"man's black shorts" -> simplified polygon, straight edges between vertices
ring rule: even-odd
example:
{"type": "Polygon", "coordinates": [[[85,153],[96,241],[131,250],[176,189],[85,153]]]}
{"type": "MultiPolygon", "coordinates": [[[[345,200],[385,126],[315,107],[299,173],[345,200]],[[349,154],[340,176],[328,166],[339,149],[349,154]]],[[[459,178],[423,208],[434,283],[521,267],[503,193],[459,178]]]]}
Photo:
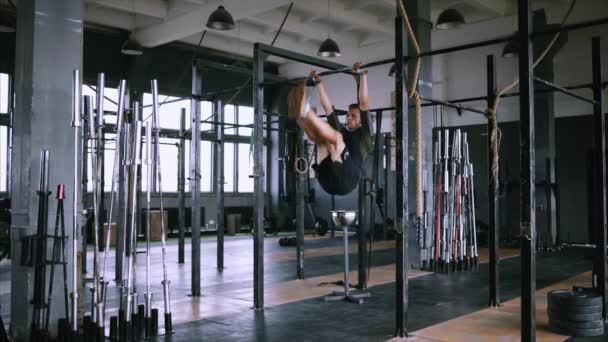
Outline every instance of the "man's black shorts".
{"type": "Polygon", "coordinates": [[[318,182],[327,193],[335,195],[346,195],[353,191],[358,184],[361,174],[361,168],[351,156],[345,148],[342,154],[342,162],[332,161],[330,156],[328,156],[319,164],[314,166],[318,182]]]}

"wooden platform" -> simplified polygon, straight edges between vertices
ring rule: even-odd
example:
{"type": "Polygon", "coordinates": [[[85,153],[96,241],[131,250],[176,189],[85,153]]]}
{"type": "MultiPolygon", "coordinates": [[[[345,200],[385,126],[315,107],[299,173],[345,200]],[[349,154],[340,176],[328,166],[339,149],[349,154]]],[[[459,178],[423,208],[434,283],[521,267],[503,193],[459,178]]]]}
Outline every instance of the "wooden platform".
{"type": "MultiPolygon", "coordinates": [[[[411,337],[407,341],[461,342],[490,341],[520,341],[520,297],[506,302],[499,308],[489,308],[423,329],[413,332],[411,337]]],[[[536,298],[537,341],[550,342],[562,342],[570,337],[553,333],[548,330],[547,303],[547,293],[553,290],[562,289],[571,289],[573,285],[586,286],[591,286],[591,272],[587,272],[537,291],[536,298]]],[[[405,339],[393,338],[390,342],[405,341],[405,339]]]]}

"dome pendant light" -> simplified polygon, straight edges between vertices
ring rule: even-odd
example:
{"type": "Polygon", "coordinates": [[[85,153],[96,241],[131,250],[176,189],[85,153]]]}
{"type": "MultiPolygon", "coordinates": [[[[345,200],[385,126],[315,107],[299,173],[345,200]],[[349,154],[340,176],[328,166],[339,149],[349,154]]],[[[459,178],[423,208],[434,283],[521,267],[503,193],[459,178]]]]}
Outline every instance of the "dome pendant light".
{"type": "Polygon", "coordinates": [[[319,48],[317,55],[321,57],[337,57],[341,56],[341,52],[337,42],[330,38],[330,23],[331,19],[330,8],[330,0],[328,0],[328,38],[322,42],[319,48]]]}
{"type": "Polygon", "coordinates": [[[135,40],[131,38],[129,38],[122,44],[121,49],[121,53],[127,55],[131,55],[135,56],[144,54],[143,53],[143,49],[141,45],[135,40]]]}
{"type": "Polygon", "coordinates": [[[218,30],[231,30],[235,28],[235,24],[234,20],[232,16],[224,7],[220,5],[215,11],[211,13],[206,24],[207,28],[218,30]]]}
{"type": "MultiPolygon", "coordinates": [[[[139,42],[132,37],[131,33],[129,37],[122,45],[121,48],[121,53],[125,55],[138,56],[143,54],[143,48],[139,42]]],[[[133,31],[136,26],[136,15],[135,13],[133,23],[133,31]]],[[[135,11],[134,0],[132,0],[132,7],[134,13],[135,11]]]]}
{"type": "Polygon", "coordinates": [[[328,37],[326,40],[321,43],[318,53],[318,56],[323,57],[337,57],[341,55],[341,52],[337,43],[332,39],[328,37]]]}
{"type": "Polygon", "coordinates": [[[464,16],[460,12],[455,9],[450,8],[443,11],[438,17],[436,24],[436,28],[442,30],[448,29],[457,28],[465,24],[464,16]]]}

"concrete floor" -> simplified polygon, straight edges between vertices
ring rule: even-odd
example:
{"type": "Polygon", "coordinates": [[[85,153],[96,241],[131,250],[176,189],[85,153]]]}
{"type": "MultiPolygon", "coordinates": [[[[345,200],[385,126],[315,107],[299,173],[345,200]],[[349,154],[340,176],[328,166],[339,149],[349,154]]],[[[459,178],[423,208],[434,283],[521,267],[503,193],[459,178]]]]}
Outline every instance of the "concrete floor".
{"type": "MultiPolygon", "coordinates": [[[[219,274],[215,267],[216,257],[215,240],[204,240],[202,244],[202,297],[190,298],[189,240],[186,244],[186,265],[177,265],[177,241],[171,240],[167,249],[167,264],[172,287],[172,302],[175,333],[170,337],[159,337],[155,341],[188,341],[197,340],[228,341],[240,340],[249,341],[384,341],[391,338],[394,327],[394,242],[377,242],[374,249],[370,282],[372,297],[361,306],[344,302],[323,303],[318,298],[338,288],[330,283],[341,280],[342,260],[341,239],[306,237],[305,268],[306,280],[295,280],[295,247],[280,248],[276,238],[266,238],[265,243],[266,309],[262,312],[252,311],[252,241],[250,236],[227,238],[225,252],[225,271],[219,274]]],[[[443,332],[442,324],[454,319],[464,319],[466,324],[468,317],[486,309],[488,268],[487,264],[480,264],[478,272],[464,272],[447,275],[416,271],[411,271],[409,328],[417,337],[433,341],[451,341],[431,332],[434,326],[443,332]]],[[[590,262],[584,258],[584,250],[570,250],[554,255],[539,255],[537,262],[537,285],[540,289],[567,279],[590,269],[590,262]]],[[[504,303],[519,296],[519,258],[513,256],[518,252],[506,250],[501,255],[512,258],[501,261],[501,297],[504,303]]],[[[3,321],[8,322],[10,291],[10,264],[5,261],[0,264],[0,299],[3,321]]],[[[160,245],[154,242],[152,255],[152,288],[155,293],[155,306],[162,312],[160,245]]],[[[116,285],[111,281],[108,296],[108,316],[116,314],[118,303],[116,285]]],[[[140,296],[143,296],[144,265],[145,255],[139,254],[137,271],[140,296]]],[[[114,256],[112,251],[108,256],[108,277],[113,277],[114,256]]],[[[351,245],[351,269],[356,269],[355,245],[351,245]]],[[[351,284],[356,283],[356,272],[351,272],[351,284]]],[[[482,336],[471,331],[469,336],[482,336]]],[[[568,338],[557,335],[560,341],[568,338]]]]}

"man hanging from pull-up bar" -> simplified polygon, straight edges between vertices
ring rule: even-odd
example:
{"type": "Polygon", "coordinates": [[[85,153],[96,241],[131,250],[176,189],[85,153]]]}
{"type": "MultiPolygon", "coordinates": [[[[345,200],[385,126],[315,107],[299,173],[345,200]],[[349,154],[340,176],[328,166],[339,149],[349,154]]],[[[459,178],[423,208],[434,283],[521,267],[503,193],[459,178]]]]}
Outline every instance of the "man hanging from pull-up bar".
{"type": "Polygon", "coordinates": [[[335,195],[345,195],[351,192],[357,185],[364,171],[363,165],[371,146],[371,137],[368,113],[369,105],[366,71],[360,70],[362,63],[355,63],[351,71],[360,74],[359,103],[349,105],[346,126],[342,125],[325,90],[318,72],[313,70],[310,75],[317,89],[322,107],[327,115],[327,121],[322,120],[310,103],[306,95],[306,81],[303,81],[291,90],[288,95],[288,101],[289,117],[297,122],[303,128],[307,135],[317,146],[319,164],[313,166],[316,172],[319,183],[327,193],[335,195]]]}

